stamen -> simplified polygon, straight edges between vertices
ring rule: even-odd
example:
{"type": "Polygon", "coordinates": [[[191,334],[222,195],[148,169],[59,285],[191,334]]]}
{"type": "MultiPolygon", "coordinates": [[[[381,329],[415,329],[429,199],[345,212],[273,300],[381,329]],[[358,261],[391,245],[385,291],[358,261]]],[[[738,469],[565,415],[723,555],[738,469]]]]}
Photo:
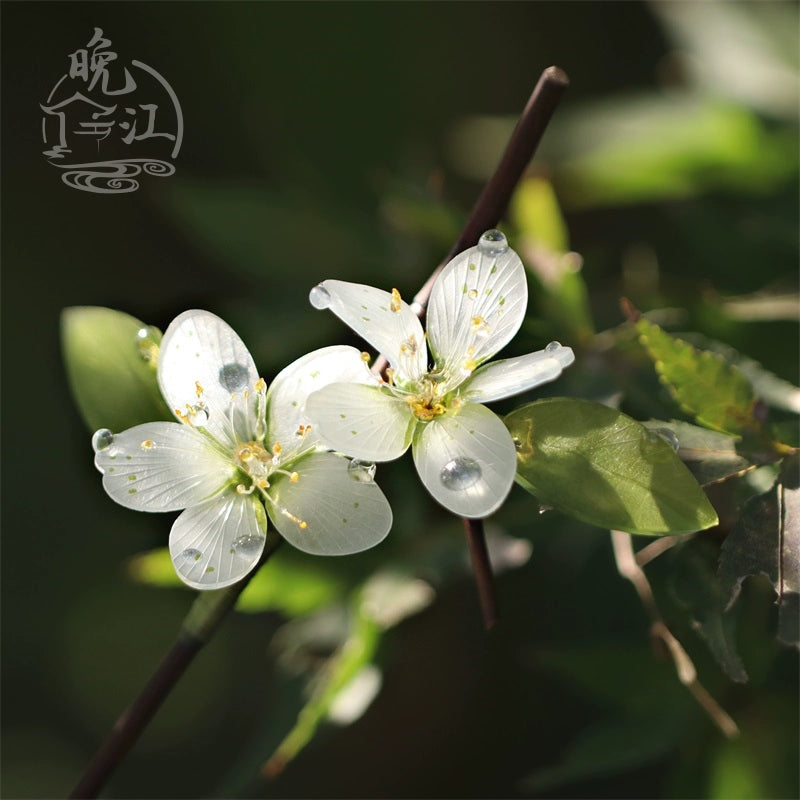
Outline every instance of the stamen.
{"type": "Polygon", "coordinates": [[[203,395],[204,391],[204,389],[199,382],[200,381],[195,381],[195,389],[196,395],[198,399],[203,395]]]}

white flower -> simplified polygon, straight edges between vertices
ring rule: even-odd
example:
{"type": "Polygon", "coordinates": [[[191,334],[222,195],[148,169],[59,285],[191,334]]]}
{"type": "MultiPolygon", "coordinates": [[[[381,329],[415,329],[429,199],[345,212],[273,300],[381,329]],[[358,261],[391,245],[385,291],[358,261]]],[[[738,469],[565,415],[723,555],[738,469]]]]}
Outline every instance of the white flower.
{"type": "Polygon", "coordinates": [[[389,293],[365,285],[327,280],[311,290],[310,301],[317,308],[329,308],[390,361],[386,381],[378,385],[331,383],[308,397],[307,411],[323,438],[334,449],[363,460],[385,461],[397,458],[412,446],[414,461],[421,480],[433,497],[449,510],[464,517],[477,518],[490,514],[502,504],[512,485],[517,467],[514,442],[501,420],[481,403],[501,399],[555,379],[575,359],[571,349],[554,342],[541,351],[480,366],[513,339],[526,314],[527,288],[523,264],[498,230],[485,232],[478,245],[459,254],[445,267],[433,286],[427,317],[427,335],[413,309],[402,301],[396,289],[389,293]]]}
{"type": "Polygon", "coordinates": [[[95,464],[103,474],[104,489],[119,504],[141,511],[171,511],[185,509],[172,526],[168,545],[176,571],[184,582],[197,589],[218,589],[237,582],[256,565],[264,548],[268,515],[282,536],[297,548],[316,555],[344,555],[367,549],[382,541],[391,526],[392,514],[387,500],[372,479],[374,466],[352,462],[340,455],[326,452],[304,411],[308,394],[334,380],[371,381],[367,366],[356,348],[340,346],[323,348],[301,358],[280,372],[268,390],[243,342],[227,324],[209,312],[194,310],[179,315],[167,329],[159,353],[158,378],[162,394],[180,422],[155,422],[139,425],[116,435],[105,429],[94,433],[95,464]]]}

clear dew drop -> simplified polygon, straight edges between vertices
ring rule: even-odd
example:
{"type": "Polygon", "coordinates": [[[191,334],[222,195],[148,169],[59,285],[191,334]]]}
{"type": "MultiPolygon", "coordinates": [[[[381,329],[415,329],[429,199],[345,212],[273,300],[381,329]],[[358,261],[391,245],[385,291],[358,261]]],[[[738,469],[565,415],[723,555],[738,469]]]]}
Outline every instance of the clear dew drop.
{"type": "Polygon", "coordinates": [[[218,375],[218,380],[222,387],[231,393],[239,392],[247,387],[249,378],[249,369],[244,365],[236,362],[232,362],[226,364],[220,368],[218,375]]]}
{"type": "Polygon", "coordinates": [[[192,424],[197,427],[205,426],[208,422],[209,418],[209,413],[206,408],[200,405],[192,407],[189,417],[192,424]]]}
{"type": "Polygon", "coordinates": [[[373,483],[377,468],[375,463],[353,459],[348,465],[348,473],[351,478],[362,483],[373,483]]]}
{"type": "Polygon", "coordinates": [[[653,433],[657,437],[659,437],[667,442],[671,446],[674,451],[678,450],[680,445],[679,440],[675,432],[668,428],[655,428],[650,432],[651,441],[658,441],[658,438],[653,438],[653,433]]]}
{"type": "Polygon", "coordinates": [[[557,341],[553,341],[545,346],[545,351],[550,353],[555,352],[561,349],[562,345],[557,341]]]}
{"type": "Polygon", "coordinates": [[[553,510],[553,506],[548,505],[544,504],[540,504],[538,508],[538,512],[541,516],[542,515],[553,510]]]}
{"type": "Polygon", "coordinates": [[[329,307],[332,302],[332,298],[329,292],[321,284],[311,288],[309,295],[309,301],[313,307],[319,310],[323,310],[329,307]]]}
{"type": "Polygon", "coordinates": [[[505,253],[508,249],[508,243],[504,234],[497,229],[492,229],[485,232],[480,238],[478,245],[479,249],[485,254],[491,256],[497,256],[505,253]]]}
{"type": "Polygon", "coordinates": [[[195,562],[202,558],[202,552],[194,548],[187,548],[179,554],[179,558],[187,562],[195,562]]]}
{"type": "Polygon", "coordinates": [[[459,457],[450,461],[443,466],[440,473],[440,479],[443,485],[448,489],[455,491],[461,491],[469,488],[479,481],[482,475],[482,471],[478,462],[470,458],[464,457],[459,457]]]}
{"type": "Polygon", "coordinates": [[[262,548],[265,537],[253,534],[247,534],[237,538],[232,544],[232,552],[238,555],[249,558],[259,554],[262,548]]]}
{"type": "Polygon", "coordinates": [[[92,446],[95,453],[98,453],[106,450],[114,443],[114,434],[108,429],[103,428],[98,430],[93,434],[92,441],[92,446]]]}
{"type": "Polygon", "coordinates": [[[157,328],[147,327],[142,327],[136,331],[136,345],[139,356],[145,361],[149,363],[155,363],[158,357],[159,347],[157,343],[160,338],[160,333],[157,328]]]}

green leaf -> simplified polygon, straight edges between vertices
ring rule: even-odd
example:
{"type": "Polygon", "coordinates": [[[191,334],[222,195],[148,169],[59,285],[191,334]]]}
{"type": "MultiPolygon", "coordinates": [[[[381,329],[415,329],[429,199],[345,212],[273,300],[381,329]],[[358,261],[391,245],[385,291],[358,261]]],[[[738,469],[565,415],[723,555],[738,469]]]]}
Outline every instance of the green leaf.
{"type": "MultiPolygon", "coordinates": [[[[730,364],[738,368],[750,382],[757,396],[772,407],[800,414],[800,388],[772,373],[755,360],[742,354],[726,343],[707,338],[700,334],[692,333],[685,336],[696,346],[719,354],[730,364]]],[[[771,298],[761,296],[762,302],[769,303],[771,298]]]]}
{"type": "Polygon", "coordinates": [[[563,253],[569,251],[569,241],[568,230],[551,183],[543,178],[534,177],[523,180],[518,186],[511,200],[511,214],[514,224],[519,228],[521,233],[554,252],[563,253]]]}
{"type": "Polygon", "coordinates": [[[593,525],[635,533],[660,534],[701,530],[717,524],[717,516],[698,484],[667,441],[628,416],[610,407],[579,399],[551,398],[525,405],[507,416],[504,420],[518,446],[518,482],[544,503],[593,525]]]}
{"type": "Polygon", "coordinates": [[[156,373],[158,348],[161,338],[161,332],[124,313],[106,307],[67,307],[61,314],[61,335],[63,355],[70,386],[78,408],[88,427],[93,430],[104,427],[118,432],[147,421],[175,420],[159,391],[156,373]],[[139,331],[146,334],[140,338],[139,331]]]}
{"type": "MultiPolygon", "coordinates": [[[[324,567],[321,560],[284,548],[271,557],[268,563],[264,564],[250,581],[237,602],[236,610],[246,613],[259,613],[270,610],[279,611],[290,617],[305,615],[342,598],[348,589],[345,580],[324,567]]],[[[176,574],[167,548],[160,548],[133,557],[128,563],[128,573],[138,582],[160,587],[185,587],[176,574]]]]}
{"type": "Polygon", "coordinates": [[[568,230],[550,181],[540,178],[528,178],[521,183],[512,198],[511,213],[513,222],[520,232],[517,247],[526,266],[537,278],[544,292],[540,300],[542,314],[573,343],[589,341],[594,332],[586,284],[580,272],[583,261],[579,253],[569,252],[568,230]]]}
{"type": "Polygon", "coordinates": [[[643,423],[648,429],[668,436],[677,440],[678,446],[677,453],[700,484],[704,486],[741,475],[763,463],[763,459],[757,461],[737,452],[738,437],[713,431],[681,421],[671,420],[667,422],[655,420],[651,420],[643,423]]]}
{"type": "Polygon", "coordinates": [[[753,498],[745,505],[739,520],[723,544],[719,565],[719,579],[730,606],[737,600],[743,581],[749,576],[764,575],[770,580],[777,595],[778,614],[778,636],[784,643],[800,646],[800,457],[795,455],[786,459],[777,480],[769,491],[753,498]]]}
{"type": "Polygon", "coordinates": [[[732,681],[743,683],[749,679],[736,650],[735,637],[736,620],[733,614],[725,612],[728,596],[723,590],[716,575],[717,549],[712,543],[696,538],[679,547],[671,560],[671,568],[668,579],[672,591],[679,604],[689,613],[693,627],[702,637],[717,661],[732,681]]]}
{"type": "Polygon", "coordinates": [[[717,431],[738,434],[758,428],[754,413],[755,396],[752,386],[744,374],[718,354],[697,349],[687,342],[672,336],[644,318],[640,318],[635,324],[642,344],[653,361],[662,383],[666,385],[683,410],[695,416],[698,422],[717,431]]]}

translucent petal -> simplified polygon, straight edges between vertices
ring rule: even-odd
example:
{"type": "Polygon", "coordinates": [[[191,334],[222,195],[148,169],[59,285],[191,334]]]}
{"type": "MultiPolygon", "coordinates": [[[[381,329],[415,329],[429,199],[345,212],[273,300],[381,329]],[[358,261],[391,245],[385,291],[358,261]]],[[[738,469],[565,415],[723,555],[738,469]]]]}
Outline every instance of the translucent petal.
{"type": "Polygon", "coordinates": [[[231,488],[208,502],[189,508],[180,515],[173,525],[169,539],[169,548],[173,563],[180,578],[190,586],[199,589],[220,589],[237,582],[253,569],[262,554],[266,539],[266,514],[260,501],[252,495],[241,495],[231,488]]]}
{"type": "Polygon", "coordinates": [[[237,440],[248,441],[254,438],[255,410],[256,397],[254,386],[259,377],[251,355],[241,340],[229,325],[212,313],[200,310],[190,310],[179,315],[169,326],[162,340],[159,356],[158,375],[161,390],[171,409],[187,416],[194,426],[204,428],[216,439],[232,446],[237,440]],[[231,404],[232,395],[237,397],[231,404]]]}
{"type": "Polygon", "coordinates": [[[463,517],[476,518],[485,517],[497,509],[505,499],[512,485],[516,469],[516,451],[511,437],[501,420],[484,406],[470,403],[465,405],[455,414],[448,413],[423,426],[416,436],[413,446],[414,462],[424,485],[437,501],[450,511],[463,517]]]}
{"type": "Polygon", "coordinates": [[[369,384],[376,381],[357,349],[349,346],[331,346],[314,351],[293,362],[277,375],[268,392],[268,402],[267,445],[271,447],[276,442],[280,443],[286,455],[302,444],[303,449],[311,448],[318,443],[319,438],[315,425],[307,432],[306,427],[310,424],[306,411],[306,400],[311,393],[333,382],[347,382],[369,384]],[[300,425],[305,426],[300,434],[300,425]]]}
{"type": "Polygon", "coordinates": [[[494,361],[479,368],[461,389],[462,396],[472,402],[488,402],[518,394],[559,377],[562,371],[574,361],[574,355],[571,348],[554,343],[546,349],[515,358],[494,361]]]}
{"type": "Polygon", "coordinates": [[[324,293],[325,302],[316,306],[330,309],[366,341],[386,357],[400,379],[416,380],[427,370],[427,350],[423,331],[420,321],[408,304],[389,293],[367,285],[331,280],[326,280],[311,292],[324,293]]]}
{"type": "Polygon", "coordinates": [[[496,256],[485,252],[478,247],[473,247],[456,256],[444,269],[433,286],[427,316],[427,328],[429,344],[437,368],[446,370],[453,381],[460,373],[462,381],[481,363],[495,354],[511,340],[521,325],[527,306],[527,287],[524,268],[517,254],[510,249],[496,256]]]}
{"type": "Polygon", "coordinates": [[[205,501],[220,491],[233,476],[235,471],[231,461],[203,434],[185,425],[169,422],[153,422],[136,426],[114,436],[110,444],[96,454],[95,465],[103,474],[103,486],[110,497],[123,506],[141,511],[170,511],[182,509],[205,501]]]}
{"type": "Polygon", "coordinates": [[[312,453],[293,465],[300,477],[294,482],[282,475],[275,479],[270,489],[270,495],[273,501],[268,507],[270,517],[278,530],[292,545],[305,552],[317,555],[345,555],[371,548],[383,540],[391,527],[392,515],[389,504],[379,487],[370,479],[366,479],[363,472],[351,471],[349,459],[330,453],[312,453]]]}
{"type": "Polygon", "coordinates": [[[325,444],[332,449],[356,458],[373,461],[388,461],[397,458],[404,453],[410,444],[416,421],[407,403],[375,387],[353,384],[330,384],[309,397],[306,406],[309,417],[325,444]]]}

